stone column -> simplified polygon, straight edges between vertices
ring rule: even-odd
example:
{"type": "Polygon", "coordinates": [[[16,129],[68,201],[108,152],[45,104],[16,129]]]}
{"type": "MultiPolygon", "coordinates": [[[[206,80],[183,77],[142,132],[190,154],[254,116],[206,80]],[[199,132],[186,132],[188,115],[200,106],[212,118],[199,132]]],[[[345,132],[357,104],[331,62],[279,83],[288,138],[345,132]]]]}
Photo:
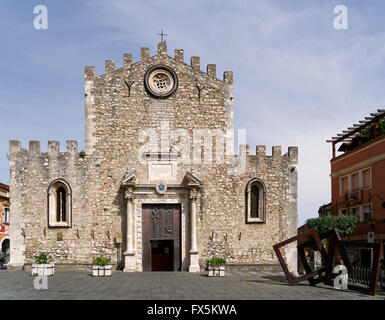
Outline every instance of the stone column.
{"type": "Polygon", "coordinates": [[[197,236],[197,213],[196,206],[197,196],[197,192],[194,188],[190,192],[190,202],[191,206],[190,211],[190,218],[191,236],[191,240],[190,261],[189,272],[200,272],[199,259],[198,241],[197,236]]]}
{"type": "Polygon", "coordinates": [[[126,251],[123,253],[125,261],[124,271],[135,271],[136,269],[135,245],[134,222],[133,198],[133,191],[129,189],[125,191],[126,208],[127,216],[127,222],[126,226],[127,228],[127,232],[126,236],[127,242],[126,251]]]}

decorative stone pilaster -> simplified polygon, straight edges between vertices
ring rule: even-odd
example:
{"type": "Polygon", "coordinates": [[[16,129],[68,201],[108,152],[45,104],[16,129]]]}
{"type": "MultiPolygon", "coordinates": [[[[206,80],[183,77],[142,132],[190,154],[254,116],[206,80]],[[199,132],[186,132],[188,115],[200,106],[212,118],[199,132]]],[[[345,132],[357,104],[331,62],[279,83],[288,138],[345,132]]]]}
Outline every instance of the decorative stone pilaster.
{"type": "Polygon", "coordinates": [[[194,188],[195,189],[191,189],[190,194],[190,215],[191,237],[191,249],[189,253],[190,253],[190,261],[189,272],[200,272],[199,259],[198,241],[197,234],[197,212],[196,205],[198,193],[196,189],[194,188]]]}
{"type": "Polygon", "coordinates": [[[135,271],[136,269],[135,245],[134,223],[133,192],[132,188],[127,188],[125,191],[126,208],[127,216],[127,223],[126,238],[127,240],[126,251],[123,253],[125,262],[124,271],[135,271]]]}
{"type": "MultiPolygon", "coordinates": [[[[297,233],[297,223],[298,211],[297,207],[298,199],[298,147],[288,147],[288,169],[287,173],[288,177],[287,205],[287,233],[286,238],[294,237],[297,233]]],[[[286,246],[286,259],[288,266],[289,270],[294,276],[298,276],[297,269],[297,254],[296,241],[286,246]]]]}

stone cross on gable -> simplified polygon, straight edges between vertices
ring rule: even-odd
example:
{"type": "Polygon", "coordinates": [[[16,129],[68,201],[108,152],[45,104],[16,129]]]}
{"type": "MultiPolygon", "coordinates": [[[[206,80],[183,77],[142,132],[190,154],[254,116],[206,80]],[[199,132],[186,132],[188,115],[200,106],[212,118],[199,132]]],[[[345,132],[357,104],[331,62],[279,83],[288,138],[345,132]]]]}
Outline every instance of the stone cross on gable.
{"type": "Polygon", "coordinates": [[[160,31],[162,32],[157,34],[161,36],[161,43],[165,43],[164,37],[168,35],[164,33],[163,34],[163,29],[160,31]]]}

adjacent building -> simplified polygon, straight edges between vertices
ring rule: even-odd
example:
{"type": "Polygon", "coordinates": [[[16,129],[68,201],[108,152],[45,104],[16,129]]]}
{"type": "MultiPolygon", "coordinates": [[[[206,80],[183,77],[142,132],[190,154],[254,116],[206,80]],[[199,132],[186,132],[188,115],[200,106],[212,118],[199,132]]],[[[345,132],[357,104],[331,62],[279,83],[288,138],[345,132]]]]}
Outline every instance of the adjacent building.
{"type": "Polygon", "coordinates": [[[329,204],[325,204],[319,207],[318,214],[319,217],[330,216],[332,215],[331,208],[331,203],[327,203],[329,204]]]}
{"type": "Polygon", "coordinates": [[[9,249],[10,243],[9,237],[10,227],[10,193],[9,186],[4,184],[0,183],[0,251],[6,253],[7,249],[9,249]]]}
{"type": "MultiPolygon", "coordinates": [[[[331,175],[331,202],[329,210],[332,215],[348,214],[356,216],[360,222],[350,238],[356,240],[384,242],[385,238],[385,127],[385,109],[378,109],[377,112],[372,113],[362,120],[343,131],[327,142],[332,143],[331,175]]],[[[354,258],[365,264],[370,260],[370,255],[367,250],[354,258]]]]}

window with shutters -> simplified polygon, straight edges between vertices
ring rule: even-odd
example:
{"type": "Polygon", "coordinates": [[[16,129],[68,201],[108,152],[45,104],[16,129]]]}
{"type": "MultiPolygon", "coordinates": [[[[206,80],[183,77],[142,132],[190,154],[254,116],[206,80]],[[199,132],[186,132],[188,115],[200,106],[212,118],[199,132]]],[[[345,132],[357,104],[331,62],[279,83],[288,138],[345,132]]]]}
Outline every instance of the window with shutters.
{"type": "Polygon", "coordinates": [[[369,204],[362,206],[362,213],[363,217],[361,221],[367,221],[372,219],[372,208],[370,204],[369,204]]]}
{"type": "Polygon", "coordinates": [[[349,192],[348,177],[345,177],[341,179],[341,188],[342,194],[344,194],[348,192],[349,192]]]}
{"type": "Polygon", "coordinates": [[[4,212],[3,214],[4,218],[3,222],[5,223],[3,224],[9,224],[10,222],[10,209],[8,208],[4,208],[4,212]]]}
{"type": "Polygon", "coordinates": [[[370,188],[371,186],[371,169],[369,168],[367,169],[366,169],[362,171],[363,183],[363,188],[370,188]]]}
{"type": "Polygon", "coordinates": [[[359,180],[359,173],[356,173],[352,175],[352,191],[358,191],[360,187],[359,180]]]}
{"type": "Polygon", "coordinates": [[[341,209],[339,210],[340,214],[349,215],[351,215],[357,217],[361,222],[363,221],[367,221],[372,219],[372,208],[371,204],[364,204],[364,205],[348,208],[341,209]]]}
{"type": "Polygon", "coordinates": [[[340,195],[342,196],[348,194],[346,193],[356,192],[360,190],[366,189],[370,189],[372,186],[371,172],[371,168],[367,168],[351,173],[340,178],[340,195]]]}

